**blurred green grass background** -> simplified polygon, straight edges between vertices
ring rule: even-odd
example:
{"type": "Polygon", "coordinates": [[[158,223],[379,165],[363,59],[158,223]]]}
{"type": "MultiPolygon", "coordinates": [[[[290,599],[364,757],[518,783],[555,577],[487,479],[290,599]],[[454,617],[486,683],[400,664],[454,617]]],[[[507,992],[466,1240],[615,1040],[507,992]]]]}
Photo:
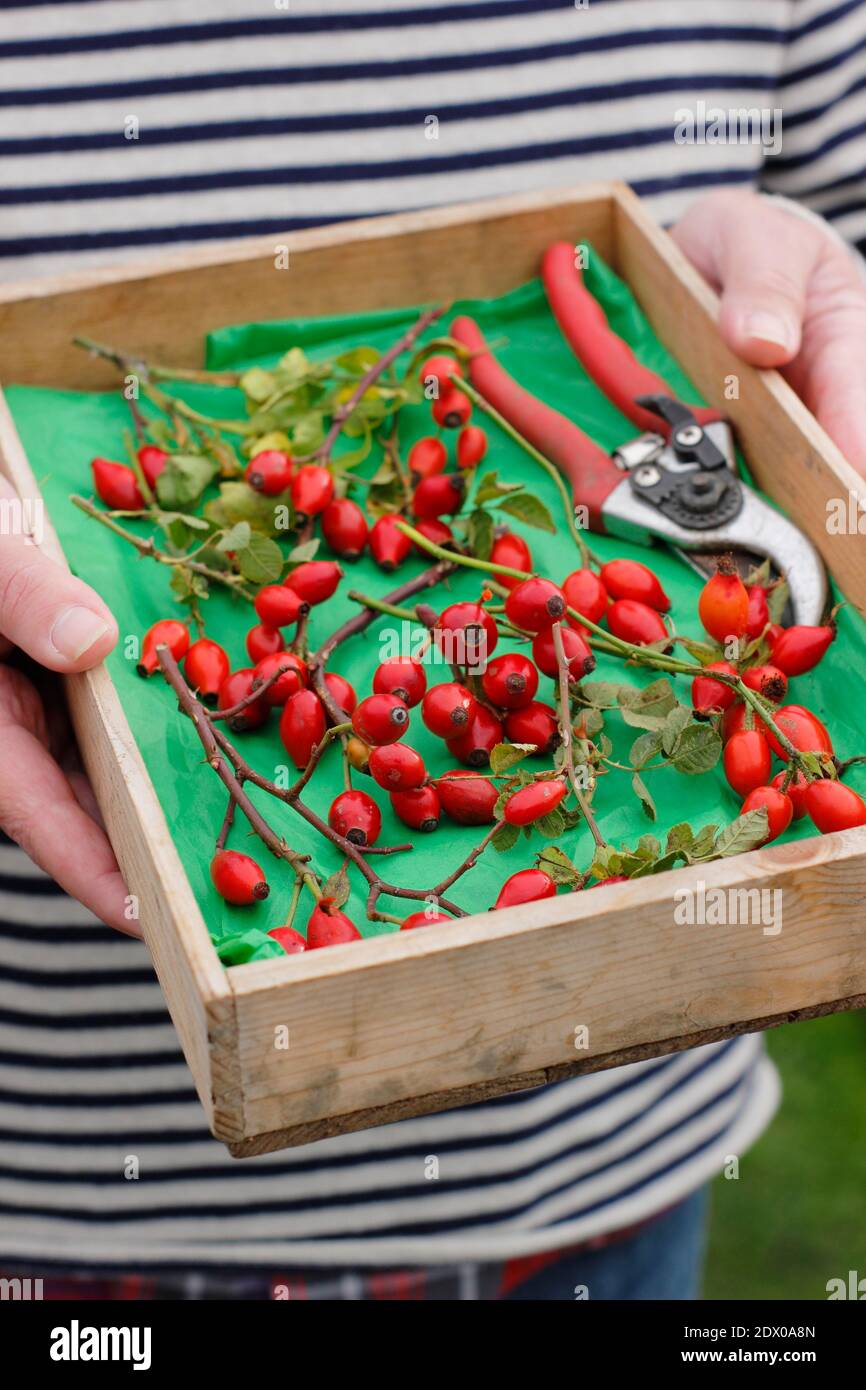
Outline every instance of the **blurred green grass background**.
{"type": "Polygon", "coordinates": [[[766,1034],[769,1051],[781,1073],[784,1090],[781,1108],[763,1138],[741,1158],[738,1180],[720,1178],[713,1184],[710,1244],[704,1288],[705,1299],[827,1299],[826,1282],[835,1276],[845,1279],[853,1268],[866,1278],[866,1010],[789,1025],[766,1034]]]}

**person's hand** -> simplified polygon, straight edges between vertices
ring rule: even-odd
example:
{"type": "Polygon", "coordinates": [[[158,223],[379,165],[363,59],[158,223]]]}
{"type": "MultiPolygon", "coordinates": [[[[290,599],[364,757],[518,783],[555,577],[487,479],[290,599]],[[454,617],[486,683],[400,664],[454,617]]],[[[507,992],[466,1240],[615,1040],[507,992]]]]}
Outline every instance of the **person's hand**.
{"type": "MultiPolygon", "coordinates": [[[[137,924],[124,918],[126,889],[112,849],[99,820],[93,794],[80,767],[68,723],[60,681],[47,673],[80,672],[98,664],[117,641],[117,626],[108,608],[92,590],[48,558],[23,535],[0,533],[0,827],[67,891],[107,923],[131,935],[140,935],[137,924]],[[20,652],[37,664],[30,679],[21,667],[27,665],[20,652]]],[[[0,477],[0,501],[14,500],[16,494],[6,479],[0,477]]]]}
{"type": "Polygon", "coordinates": [[[695,203],[671,231],[677,244],[721,296],[721,329],[725,338],[743,359],[757,366],[779,368],[850,462],[866,477],[866,432],[863,421],[864,391],[866,387],[866,286],[850,253],[822,228],[753,193],[727,191],[708,195],[695,203]]]}

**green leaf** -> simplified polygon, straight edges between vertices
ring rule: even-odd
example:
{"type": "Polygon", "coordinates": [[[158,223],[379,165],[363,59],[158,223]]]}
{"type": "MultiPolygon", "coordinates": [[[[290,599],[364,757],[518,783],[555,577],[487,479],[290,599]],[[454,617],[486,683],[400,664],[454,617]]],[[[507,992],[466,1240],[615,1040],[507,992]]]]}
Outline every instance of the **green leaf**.
{"type": "Polygon", "coordinates": [[[713,846],[714,856],[728,857],[754,849],[763,844],[767,837],[769,828],[767,809],[764,806],[743,814],[721,830],[715,839],[713,846]]]}
{"type": "Polygon", "coordinates": [[[513,744],[503,742],[494,746],[490,753],[490,769],[495,774],[500,774],[506,771],[536,751],[536,745],[524,743],[513,744]]]}
{"type": "Polygon", "coordinates": [[[692,657],[703,665],[707,665],[720,659],[722,649],[719,645],[686,637],[680,635],[679,642],[692,657]]]}
{"type": "Polygon", "coordinates": [[[547,506],[537,497],[530,493],[523,492],[500,501],[497,505],[499,510],[512,516],[529,526],[555,535],[557,527],[547,506]]]}
{"type": "Polygon", "coordinates": [[[710,824],[701,828],[695,837],[688,853],[689,863],[712,855],[715,838],[718,827],[714,824],[710,824]]]}
{"type": "Polygon", "coordinates": [[[380,355],[379,350],[369,345],[361,345],[346,352],[337,357],[335,365],[339,367],[346,372],[361,377],[378,362],[380,355]]]}
{"type": "Polygon", "coordinates": [[[241,551],[247,548],[252,534],[250,524],[244,520],[232,526],[217,543],[217,547],[220,551],[227,552],[241,551]]]}
{"type": "Polygon", "coordinates": [[[295,454],[307,454],[318,448],[325,438],[324,418],[320,411],[310,411],[301,418],[292,428],[292,443],[295,454]]]}
{"type": "Polygon", "coordinates": [[[765,558],[758,566],[755,566],[750,569],[744,581],[747,587],[757,586],[766,587],[770,584],[771,570],[769,558],[765,558]]]}
{"type": "Polygon", "coordinates": [[[561,836],[568,827],[559,807],[555,807],[552,811],[532,822],[531,829],[536,830],[544,836],[555,839],[561,836]]]}
{"type": "Polygon", "coordinates": [[[641,803],[642,808],[646,816],[654,821],[658,818],[654,801],[650,793],[645,784],[637,772],[635,772],[632,778],[632,787],[634,791],[641,803]]]}
{"type": "Polygon", "coordinates": [[[633,767],[639,769],[645,766],[657,752],[660,746],[660,739],[657,731],[649,731],[640,735],[633,743],[630,752],[630,760],[633,767]]]}
{"type": "Polygon", "coordinates": [[[330,876],[326,882],[322,891],[324,897],[333,899],[333,906],[338,909],[344,905],[350,896],[350,887],[347,864],[344,863],[339,870],[330,876]]]}
{"type": "Polygon", "coordinates": [[[258,366],[253,366],[241,376],[239,384],[241,389],[249,400],[259,405],[268,400],[274,393],[277,388],[276,379],[271,373],[258,366]]]}
{"type": "Polygon", "coordinates": [[[511,848],[517,843],[520,833],[520,827],[505,823],[500,828],[493,837],[491,842],[495,850],[503,852],[511,848]]]}
{"type": "Polygon", "coordinates": [[[592,738],[601,731],[604,725],[604,719],[600,710],[595,707],[590,707],[584,711],[576,722],[582,726],[588,738],[592,738]]]}
{"type": "Polygon", "coordinates": [[[722,743],[716,731],[708,723],[692,723],[682,732],[672,761],[676,770],[687,775],[695,775],[709,771],[718,763],[722,750],[722,743]]]}
{"type": "Polygon", "coordinates": [[[247,547],[238,551],[237,558],[239,569],[244,578],[255,584],[267,584],[276,582],[280,578],[283,568],[283,557],[280,548],[275,541],[257,532],[252,532],[247,547]]]}
{"type": "Polygon", "coordinates": [[[247,520],[254,530],[270,536],[276,532],[275,515],[277,507],[287,508],[291,518],[293,514],[290,493],[286,492],[275,497],[267,497],[257,492],[242,481],[229,480],[221,483],[218,498],[210,499],[205,505],[204,511],[207,518],[222,528],[247,520]]]}
{"type": "Polygon", "coordinates": [[[668,833],[666,843],[666,851],[671,852],[678,852],[690,849],[694,841],[694,833],[689,823],[683,822],[672,827],[668,833]]]}
{"type": "Polygon", "coordinates": [[[781,623],[784,612],[790,596],[788,583],[783,579],[768,592],[767,601],[770,623],[781,623]]]}
{"type": "Polygon", "coordinates": [[[481,477],[477,485],[474,501],[476,506],[486,501],[501,498],[522,490],[523,485],[518,483],[502,483],[498,481],[498,471],[493,470],[486,473],[481,477]]]}
{"type": "Polygon", "coordinates": [[[537,865],[551,877],[556,884],[569,886],[573,888],[579,888],[583,882],[583,878],[567,855],[556,846],[545,846],[537,857],[537,865]]]}
{"type": "Polygon", "coordinates": [[[373,437],[369,423],[364,422],[364,438],[361,444],[354,449],[345,450],[334,456],[330,465],[331,472],[335,474],[342,473],[354,468],[360,463],[364,461],[369,454],[372,447],[373,437]]]}
{"type": "Polygon", "coordinates": [[[277,369],[281,385],[300,384],[309,374],[313,368],[304,351],[299,347],[295,346],[283,355],[278,364],[277,369]]]}
{"type": "Polygon", "coordinates": [[[306,562],[313,559],[316,555],[320,547],[320,538],[311,538],[310,540],[297,545],[291,549],[288,556],[288,560],[294,564],[298,564],[306,562]]]}
{"type": "Polygon", "coordinates": [[[596,681],[585,681],[581,683],[580,691],[582,698],[592,706],[599,709],[614,709],[620,705],[619,692],[627,687],[610,682],[596,681]]]}
{"type": "Polygon", "coordinates": [[[478,508],[470,514],[468,525],[468,544],[471,551],[478,559],[488,560],[492,550],[494,538],[494,527],[493,520],[489,513],[482,508],[478,508]]]}
{"type": "Polygon", "coordinates": [[[692,711],[684,705],[677,705],[671,710],[666,719],[662,731],[662,744],[665,754],[670,756],[674,753],[681,735],[686,728],[692,721],[692,711]]]}
{"type": "Polygon", "coordinates": [[[217,473],[217,466],[214,461],[200,454],[171,454],[156,481],[156,494],[161,506],[181,509],[197,502],[204,490],[217,473]]]}

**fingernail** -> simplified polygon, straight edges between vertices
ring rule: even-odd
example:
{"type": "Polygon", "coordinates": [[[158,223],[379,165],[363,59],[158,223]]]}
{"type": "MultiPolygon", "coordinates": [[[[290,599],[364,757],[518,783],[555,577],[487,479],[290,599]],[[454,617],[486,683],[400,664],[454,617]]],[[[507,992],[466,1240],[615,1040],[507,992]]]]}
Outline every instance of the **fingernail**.
{"type": "Polygon", "coordinates": [[[110,624],[94,611],[80,605],[74,605],[63,608],[57,616],[51,629],[49,640],[57,653],[66,661],[76,661],[102,637],[109,631],[110,624]]]}
{"type": "Polygon", "coordinates": [[[793,351],[797,344],[797,330],[790,322],[775,314],[768,312],[754,312],[743,319],[743,333],[745,337],[779,345],[788,351],[793,351]]]}

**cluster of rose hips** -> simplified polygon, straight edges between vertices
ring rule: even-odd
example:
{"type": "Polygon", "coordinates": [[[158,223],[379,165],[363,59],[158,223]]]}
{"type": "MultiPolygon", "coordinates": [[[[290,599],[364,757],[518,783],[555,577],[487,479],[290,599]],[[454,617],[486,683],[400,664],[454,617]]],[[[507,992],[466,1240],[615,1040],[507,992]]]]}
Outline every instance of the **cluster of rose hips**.
{"type": "MultiPolygon", "coordinates": [[[[537,575],[524,579],[497,574],[506,591],[503,620],[530,650],[494,654],[501,634],[497,616],[484,605],[493,595],[447,605],[429,631],[445,658],[480,675],[430,685],[422,660],[396,657],[378,665],[370,693],[360,699],[350,682],[334,671],[323,674],[329,695],[353,730],[346,746],[349,763],[387,793],[396,818],[417,832],[434,833],[444,815],[460,825],[491,826],[499,816],[509,825],[525,827],[550,814],[569,794],[564,770],[542,771],[523,785],[506,784],[504,796],[485,770],[497,744],[520,744],[549,759],[560,742],[560,719],[554,704],[537,698],[542,677],[560,679],[555,627],[573,686],[595,667],[588,625],[602,624],[619,641],[664,651],[675,641],[664,619],[671,604],[656,575],[641,562],[622,558],[571,573],[560,585],[537,575]],[[408,738],[414,709],[459,767],[433,776],[408,738]]],[[[834,625],[783,628],[770,622],[767,587],[744,584],[733,566],[723,561],[700,595],[699,616],[708,634],[721,645],[764,639],[770,662],[712,660],[692,682],[694,715],[719,723],[726,779],[743,801],[742,812],[765,807],[771,840],[806,813],[823,832],[866,823],[866,804],[834,776],[807,776],[788,767],[771,778],[773,753],[787,763],[791,752],[730,683],[740,678],[772,713],[774,725],[797,751],[832,758],[832,743],[822,723],[803,706],[784,704],[789,678],[814,668],[833,640],[834,625]]],[[[294,567],[282,583],[265,585],[255,597],[257,623],[245,634],[249,665],[233,670],[225,649],[204,635],[191,644],[187,625],[171,618],[157,622],[144,638],[138,671],[145,676],[158,669],[157,647],[163,643],[183,665],[187,683],[205,704],[233,713],[226,722],[235,734],[260,727],[278,710],[280,740],[297,769],[306,770],[322,744],[330,720],[302,656],[288,648],[285,633],[335,594],[344,572],[337,560],[309,560],[294,567]]],[[[270,497],[288,493],[299,519],[318,518],[325,541],[339,560],[355,561],[367,548],[381,569],[393,572],[418,547],[400,527],[400,513],[382,515],[372,524],[352,498],[335,496],[332,472],[316,462],[298,464],[283,450],[269,449],[252,456],[244,474],[250,487],[270,497]]],[[[447,521],[464,503],[464,477],[487,453],[486,434],[468,422],[472,403],[449,379],[462,373],[456,359],[438,356],[423,363],[420,380],[439,386],[430,406],[434,423],[456,434],[456,472],[447,472],[448,448],[437,434],[420,439],[409,452],[412,524],[427,541],[446,547],[459,543],[447,521]]],[[[380,807],[369,793],[352,787],[335,796],[327,819],[332,832],[362,849],[375,845],[383,828],[380,807]]],[[[220,847],[211,864],[212,881],[227,902],[247,906],[268,895],[266,876],[252,857],[220,847]]],[[[361,938],[355,924],[328,898],[319,900],[309,920],[306,938],[287,925],[268,933],[290,953],[361,938]]],[[[99,458],[92,463],[96,491],[110,507],[131,510],[145,506],[132,468],[99,458]]],[[[556,881],[537,866],[509,876],[494,907],[512,906],[556,895],[556,881]]],[[[532,574],[532,554],[522,537],[506,531],[494,539],[491,562],[532,574]]],[[[160,449],[145,445],[137,457],[152,487],[168,456],[160,449]]],[[[428,908],[403,920],[403,930],[452,918],[428,908]]]]}
{"type": "Polygon", "coordinates": [[[808,777],[791,765],[772,776],[773,755],[790,765],[791,749],[829,761],[835,755],[830,735],[820,718],[800,704],[785,703],[790,679],[814,669],[825,655],[835,637],[835,624],[783,626],[770,622],[767,588],[759,584],[746,586],[731,562],[723,560],[699,597],[699,615],[706,632],[722,645],[763,639],[769,651],[769,661],[753,665],[722,660],[710,663],[692,682],[692,706],[699,717],[720,716],[720,733],[724,743],[723,764],[727,782],[743,800],[741,814],[762,807],[767,811],[770,841],[785,832],[792,820],[808,815],[822,834],[866,824],[866,805],[858,794],[835,777],[808,777]],[[772,715],[773,729],[718,675],[742,679],[743,685],[760,696],[772,715]],[[786,741],[781,742],[775,730],[780,730],[786,741]]]}

